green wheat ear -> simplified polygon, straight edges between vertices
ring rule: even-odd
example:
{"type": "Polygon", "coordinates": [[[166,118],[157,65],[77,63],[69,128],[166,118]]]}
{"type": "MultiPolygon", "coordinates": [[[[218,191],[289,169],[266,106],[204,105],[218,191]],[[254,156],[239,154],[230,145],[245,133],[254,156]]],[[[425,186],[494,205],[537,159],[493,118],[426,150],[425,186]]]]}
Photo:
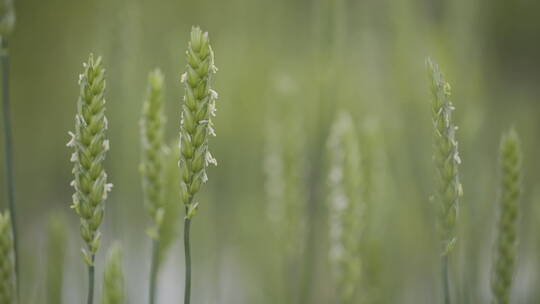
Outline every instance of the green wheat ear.
{"type": "Polygon", "coordinates": [[[208,148],[208,138],[215,135],[212,122],[216,110],[215,105],[217,94],[211,87],[212,76],[217,70],[214,64],[214,55],[209,40],[208,33],[203,33],[199,27],[192,27],[191,38],[186,54],[187,65],[186,70],[182,77],[185,89],[184,101],[182,107],[182,115],[180,137],[180,145],[181,155],[180,160],[181,178],[181,196],[187,211],[186,218],[192,218],[196,213],[199,204],[193,200],[200,187],[208,180],[206,170],[210,164],[218,164],[212,156],[208,148]]]}
{"type": "Polygon", "coordinates": [[[519,201],[521,194],[521,173],[522,157],[519,138],[514,129],[511,130],[502,136],[500,148],[500,183],[499,206],[499,217],[498,222],[497,237],[495,245],[495,258],[493,266],[493,275],[491,288],[493,295],[493,303],[498,304],[505,304],[509,303],[510,293],[513,277],[516,254],[517,236],[517,218],[519,211],[519,201]]]}
{"type": "Polygon", "coordinates": [[[361,279],[361,255],[360,248],[364,225],[365,203],[363,199],[361,159],[357,133],[352,118],[346,112],[342,112],[337,118],[333,126],[327,143],[330,165],[328,178],[330,194],[329,198],[330,250],[330,261],[337,288],[337,295],[342,300],[338,303],[357,303],[356,298],[361,279]]]}
{"type": "Polygon", "coordinates": [[[159,69],[157,69],[149,74],[148,81],[147,97],[143,105],[141,124],[141,136],[142,156],[141,169],[144,198],[145,202],[155,226],[149,230],[150,236],[155,239],[159,239],[159,231],[163,220],[164,212],[163,187],[164,147],[164,133],[165,117],[163,113],[163,75],[159,69]]]}
{"type": "Polygon", "coordinates": [[[58,214],[52,215],[49,220],[48,235],[48,241],[47,245],[48,249],[47,256],[47,303],[52,304],[58,304],[62,303],[62,292],[66,251],[67,227],[64,217],[58,214]]]}
{"type": "Polygon", "coordinates": [[[0,303],[12,304],[16,303],[16,286],[15,263],[13,237],[10,213],[7,211],[0,214],[0,303]]]}
{"type": "Polygon", "coordinates": [[[122,258],[121,249],[118,244],[114,244],[110,250],[105,269],[104,273],[103,282],[103,304],[122,304],[126,302],[126,299],[124,287],[124,278],[121,263],[122,258]]]}
{"type": "Polygon", "coordinates": [[[14,28],[16,18],[13,0],[0,0],[0,37],[4,38],[10,35],[14,28]]]}
{"type": "Polygon", "coordinates": [[[217,94],[211,87],[212,76],[217,72],[214,62],[214,56],[207,32],[202,32],[199,27],[192,27],[190,39],[186,53],[187,69],[181,79],[185,88],[185,93],[182,108],[182,117],[180,127],[180,158],[179,163],[181,180],[180,185],[181,199],[185,207],[184,230],[184,243],[186,266],[186,274],[184,300],[184,304],[189,304],[191,295],[191,259],[189,235],[191,219],[197,213],[198,205],[194,198],[202,186],[208,179],[206,170],[210,164],[217,165],[217,161],[210,153],[208,146],[208,138],[215,135],[212,119],[215,115],[217,94]]]}
{"type": "Polygon", "coordinates": [[[452,249],[456,241],[455,230],[459,200],[462,195],[462,187],[459,179],[458,168],[461,162],[458,151],[458,145],[455,135],[457,129],[452,120],[452,114],[454,108],[450,100],[451,92],[450,84],[445,81],[439,67],[428,58],[426,62],[431,83],[432,105],[432,119],[434,130],[434,160],[436,168],[437,191],[434,198],[435,202],[438,207],[438,225],[440,236],[442,241],[441,248],[443,255],[447,255],[452,249]]]}
{"type": "Polygon", "coordinates": [[[96,58],[91,54],[87,63],[83,63],[84,71],[79,77],[80,95],[77,104],[76,124],[74,133],[70,132],[71,140],[67,145],[75,150],[70,160],[74,163],[73,173],[75,178],[71,184],[75,190],[72,207],[80,217],[80,230],[82,238],[87,245],[82,250],[84,260],[89,266],[93,266],[94,258],[100,244],[101,234],[98,229],[103,219],[104,211],[104,203],[112,185],[107,182],[107,175],[103,167],[104,160],[109,147],[109,142],[106,138],[107,120],[105,113],[105,102],[104,93],[106,84],[105,79],[105,71],[101,63],[101,57],[96,58]]]}
{"type": "Polygon", "coordinates": [[[432,120],[434,131],[434,153],[433,157],[436,171],[436,189],[433,201],[436,206],[437,212],[437,228],[441,242],[440,246],[441,256],[441,275],[443,291],[444,303],[451,304],[449,276],[449,261],[448,256],[454,247],[456,242],[456,222],[458,215],[459,200],[462,195],[463,190],[460,182],[458,168],[461,162],[458,151],[458,145],[455,135],[457,129],[452,120],[452,113],[454,108],[450,100],[451,92],[450,84],[445,81],[439,67],[428,58],[426,64],[430,81],[430,87],[432,98],[432,120]]]}

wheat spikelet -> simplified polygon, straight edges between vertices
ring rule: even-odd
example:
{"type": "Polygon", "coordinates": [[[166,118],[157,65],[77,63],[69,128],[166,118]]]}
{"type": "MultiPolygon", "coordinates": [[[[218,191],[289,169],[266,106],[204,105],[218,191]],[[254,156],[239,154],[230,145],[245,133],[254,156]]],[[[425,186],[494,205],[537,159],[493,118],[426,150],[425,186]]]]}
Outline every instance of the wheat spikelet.
{"type": "Polygon", "coordinates": [[[217,94],[211,87],[212,76],[217,70],[214,64],[214,55],[209,42],[208,34],[197,27],[192,27],[191,37],[186,55],[187,62],[186,71],[182,76],[185,89],[184,101],[182,107],[182,115],[180,137],[180,148],[181,152],[180,165],[182,181],[180,185],[182,199],[187,211],[186,217],[190,218],[196,214],[198,203],[194,201],[194,196],[208,179],[206,171],[209,164],[218,164],[212,156],[208,148],[208,138],[215,135],[211,118],[215,115],[215,102],[217,98],[217,94]]]}
{"type": "Polygon", "coordinates": [[[109,147],[109,142],[106,138],[107,120],[105,113],[105,101],[104,97],[105,85],[105,71],[101,64],[101,57],[96,58],[91,54],[87,63],[83,64],[84,70],[79,79],[80,91],[80,96],[77,103],[77,110],[75,132],[70,134],[72,138],[67,145],[75,150],[70,160],[74,163],[73,173],[75,178],[71,184],[75,190],[72,207],[80,217],[80,230],[82,238],[87,245],[82,250],[84,261],[91,267],[94,262],[94,256],[98,249],[100,244],[101,235],[99,227],[103,219],[104,211],[104,203],[112,185],[107,182],[107,175],[103,167],[103,162],[109,147]]]}
{"type": "Polygon", "coordinates": [[[461,162],[458,151],[458,145],[455,135],[457,129],[452,120],[452,113],[454,108],[450,99],[451,91],[450,86],[443,78],[438,66],[429,59],[427,61],[428,73],[430,77],[431,84],[432,104],[432,119],[434,130],[434,159],[436,170],[437,190],[434,197],[434,201],[437,206],[438,214],[438,228],[442,243],[441,245],[442,255],[447,255],[451,250],[456,241],[455,234],[455,227],[458,214],[459,200],[462,195],[462,187],[459,180],[458,168],[461,162]]]}

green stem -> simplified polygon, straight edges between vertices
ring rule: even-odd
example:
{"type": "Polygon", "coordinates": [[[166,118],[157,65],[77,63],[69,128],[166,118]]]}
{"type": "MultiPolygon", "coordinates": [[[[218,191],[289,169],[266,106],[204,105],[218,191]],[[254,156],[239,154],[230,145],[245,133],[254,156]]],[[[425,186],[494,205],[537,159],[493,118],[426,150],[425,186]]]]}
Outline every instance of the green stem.
{"type": "Polygon", "coordinates": [[[19,264],[17,228],[16,222],[17,218],[16,214],[15,197],[15,185],[13,169],[13,150],[10,107],[9,78],[9,64],[8,43],[7,39],[0,37],[0,58],[2,69],[2,79],[3,119],[4,123],[5,171],[7,186],[8,201],[11,218],[13,237],[15,260],[15,269],[17,296],[19,293],[19,264]]]}
{"type": "Polygon", "coordinates": [[[91,261],[92,261],[92,265],[89,265],[88,268],[88,273],[89,283],[88,281],[89,286],[88,291],[87,304],[93,304],[94,290],[94,286],[95,268],[94,264],[95,260],[95,254],[92,254],[91,261]]]}
{"type": "Polygon", "coordinates": [[[184,220],[184,237],[185,259],[185,287],[184,300],[184,304],[190,304],[191,288],[191,261],[190,244],[190,240],[189,236],[190,230],[191,219],[186,216],[184,220]]]}
{"type": "Polygon", "coordinates": [[[441,259],[441,265],[442,269],[441,273],[444,302],[444,304],[450,304],[451,302],[450,298],[449,277],[449,269],[448,271],[449,266],[448,255],[444,255],[441,259]]]}
{"type": "Polygon", "coordinates": [[[149,304],[155,304],[156,294],[157,277],[158,271],[158,267],[159,253],[160,249],[159,240],[153,240],[152,245],[152,253],[150,273],[149,299],[149,304]]]}

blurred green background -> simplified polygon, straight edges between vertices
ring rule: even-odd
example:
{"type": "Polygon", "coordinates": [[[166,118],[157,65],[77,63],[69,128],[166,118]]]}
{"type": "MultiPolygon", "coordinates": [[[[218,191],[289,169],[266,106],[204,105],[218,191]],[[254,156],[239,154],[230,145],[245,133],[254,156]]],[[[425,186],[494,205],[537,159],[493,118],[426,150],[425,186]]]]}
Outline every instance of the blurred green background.
{"type": "MultiPolygon", "coordinates": [[[[144,233],[150,222],[143,205],[138,166],[140,156],[138,123],[149,70],[160,66],[166,77],[167,136],[171,142],[178,136],[182,87],[179,80],[185,65],[184,52],[192,24],[209,31],[219,71],[215,78],[215,88],[219,93],[216,134],[209,144],[220,165],[209,170],[209,181],[200,197],[201,209],[193,224],[194,303],[276,303],[280,285],[288,281],[279,274],[276,258],[281,252],[272,238],[274,228],[269,220],[263,164],[267,147],[267,120],[300,122],[298,161],[304,162],[307,205],[304,216],[309,227],[301,266],[300,303],[335,303],[327,264],[326,137],[335,113],[342,108],[351,113],[363,137],[360,143],[373,151],[374,169],[378,174],[370,207],[369,285],[374,285],[379,303],[435,303],[439,300],[438,257],[433,211],[428,199],[432,193],[431,128],[429,99],[424,60],[427,55],[438,61],[452,86],[462,165],[461,174],[464,190],[453,274],[454,296],[459,303],[486,303],[489,298],[489,282],[496,210],[498,142],[501,132],[515,125],[524,146],[524,185],[517,270],[512,303],[536,303],[540,302],[538,249],[539,193],[540,67],[540,2],[523,0],[272,0],[171,1],[114,0],[16,0],[17,24],[10,42],[15,165],[22,251],[21,274],[24,303],[43,303],[47,237],[46,228],[50,214],[62,213],[69,223],[64,303],[80,303],[85,291],[85,269],[79,253],[80,241],[76,214],[70,210],[72,176],[67,132],[73,129],[78,91],[77,78],[90,51],[102,57],[108,74],[107,107],[111,148],[105,165],[114,188],[107,202],[103,246],[97,261],[100,274],[106,249],[114,239],[123,242],[129,303],[145,303],[151,243],[144,233]]],[[[178,238],[161,273],[160,303],[178,303],[183,291],[183,253],[178,238]]],[[[7,207],[5,195],[0,196],[1,207],[7,207]]],[[[1,190],[5,193],[4,175],[1,190]]]]}

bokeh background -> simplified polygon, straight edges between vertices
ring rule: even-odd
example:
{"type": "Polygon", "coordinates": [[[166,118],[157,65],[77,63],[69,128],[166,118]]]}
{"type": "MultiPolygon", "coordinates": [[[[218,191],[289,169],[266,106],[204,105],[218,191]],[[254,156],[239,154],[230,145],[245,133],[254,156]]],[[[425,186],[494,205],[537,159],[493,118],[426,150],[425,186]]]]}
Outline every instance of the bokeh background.
{"type": "MultiPolygon", "coordinates": [[[[10,42],[16,189],[22,250],[22,294],[24,303],[41,303],[46,290],[47,228],[52,214],[66,219],[68,242],[65,262],[64,303],[80,303],[85,293],[86,273],[79,251],[80,245],[77,216],[70,208],[72,189],[67,132],[74,127],[79,73],[90,52],[102,56],[108,74],[107,108],[111,149],[105,164],[114,188],[107,202],[103,245],[97,260],[100,275],[106,250],[114,239],[122,241],[129,303],[145,303],[151,243],[144,230],[151,224],[143,206],[140,177],[139,118],[149,70],[160,66],[166,77],[167,136],[171,144],[178,136],[182,87],[179,80],[185,66],[184,54],[191,25],[199,25],[210,33],[219,71],[215,78],[215,88],[219,93],[216,137],[209,143],[220,165],[209,170],[209,181],[200,197],[201,209],[193,224],[194,303],[335,303],[327,259],[326,144],[329,127],[339,109],[350,112],[358,127],[367,161],[375,173],[369,219],[368,284],[373,287],[377,303],[435,303],[439,300],[438,257],[433,211],[429,200],[433,187],[432,177],[430,104],[424,62],[427,55],[438,61],[452,86],[462,163],[461,174],[464,190],[453,274],[453,293],[459,303],[485,303],[489,301],[489,282],[496,210],[498,141],[502,132],[514,125],[522,138],[524,154],[524,192],[519,232],[518,265],[512,303],[539,303],[539,190],[540,73],[540,2],[524,0],[295,0],[147,1],[137,0],[21,0],[16,2],[17,24],[10,42]],[[300,270],[296,301],[282,297],[282,287],[294,279],[283,275],[278,264],[282,242],[275,242],[275,228],[268,216],[269,205],[264,166],[268,145],[268,122],[297,121],[299,129],[293,133],[302,144],[295,155],[305,176],[299,185],[307,194],[303,217],[308,225],[303,256],[296,265],[300,270]]],[[[168,256],[160,276],[160,303],[179,303],[183,290],[183,256],[179,238],[168,256]]],[[[1,175],[1,207],[6,208],[5,179],[1,175]]]]}

